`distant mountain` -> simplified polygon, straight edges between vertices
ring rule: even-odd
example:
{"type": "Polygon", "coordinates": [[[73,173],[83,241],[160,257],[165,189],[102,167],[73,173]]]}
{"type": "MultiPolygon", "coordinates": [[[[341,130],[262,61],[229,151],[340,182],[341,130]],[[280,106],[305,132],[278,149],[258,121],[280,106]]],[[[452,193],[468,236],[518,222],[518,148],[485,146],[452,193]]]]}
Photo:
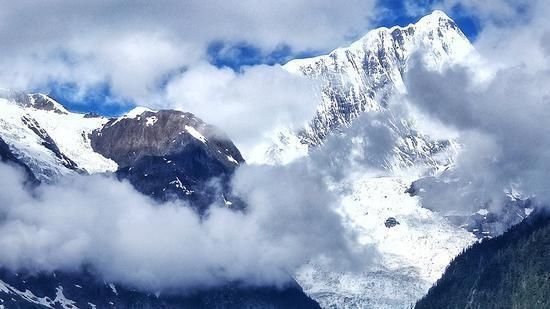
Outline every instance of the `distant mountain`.
{"type": "MultiPolygon", "coordinates": [[[[48,95],[3,91],[0,96],[0,160],[18,166],[27,173],[30,185],[37,185],[41,182],[54,183],[61,177],[73,174],[113,173],[122,179],[127,179],[139,191],[161,201],[176,199],[185,200],[201,215],[212,203],[222,207],[240,208],[245,206],[231,196],[228,182],[232,173],[244,161],[238,149],[222,132],[191,114],[172,110],[153,111],[139,107],[119,118],[106,118],[91,114],[71,113],[48,95]],[[217,180],[215,184],[211,185],[212,180],[217,180]]],[[[121,286],[103,282],[91,272],[85,270],[73,273],[60,272],[36,274],[23,271],[16,273],[0,268],[0,308],[320,308],[316,302],[304,294],[300,287],[289,277],[290,285],[282,288],[268,287],[244,287],[232,282],[222,283],[221,287],[208,290],[190,291],[167,295],[152,295],[121,286]]]]}
{"type": "Polygon", "coordinates": [[[229,179],[236,167],[245,162],[239,151],[226,135],[216,128],[207,124],[192,114],[173,110],[151,111],[137,108],[124,117],[110,120],[100,128],[93,131],[89,136],[92,148],[98,153],[116,162],[119,167],[116,173],[120,178],[128,179],[138,191],[161,200],[180,199],[189,201],[193,207],[203,212],[210,205],[217,202],[224,206],[236,206],[235,201],[231,201],[231,193],[228,186],[229,179]],[[220,179],[215,185],[208,185],[215,178],[220,179]]]}
{"type": "Polygon", "coordinates": [[[226,182],[235,168],[244,161],[238,149],[223,133],[189,113],[168,110],[162,111],[153,111],[138,107],[120,118],[107,118],[89,114],[70,113],[60,104],[46,95],[4,91],[0,99],[3,111],[0,115],[0,136],[16,158],[27,166],[39,181],[53,182],[59,177],[72,174],[86,174],[115,172],[120,178],[128,179],[138,191],[164,201],[176,198],[191,201],[194,207],[202,210],[213,202],[226,203],[230,199],[226,182]],[[221,189],[207,186],[212,178],[220,178],[221,189]]]}
{"type": "Polygon", "coordinates": [[[417,303],[415,308],[515,308],[550,308],[550,214],[545,210],[539,210],[522,222],[500,236],[492,239],[486,239],[466,250],[451,262],[441,279],[429,290],[428,294],[417,303]]]}

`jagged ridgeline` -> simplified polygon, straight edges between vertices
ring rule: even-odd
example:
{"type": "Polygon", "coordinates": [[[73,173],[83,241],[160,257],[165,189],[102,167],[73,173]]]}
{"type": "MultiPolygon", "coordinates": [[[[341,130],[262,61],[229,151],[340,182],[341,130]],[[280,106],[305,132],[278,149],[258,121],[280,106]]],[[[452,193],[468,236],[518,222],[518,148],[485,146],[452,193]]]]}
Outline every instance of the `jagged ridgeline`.
{"type": "MultiPolygon", "coordinates": [[[[282,131],[271,148],[267,150],[266,160],[278,162],[300,154],[307,153],[307,149],[324,143],[327,137],[348,127],[363,113],[372,113],[387,112],[392,95],[406,93],[406,74],[413,62],[420,59],[432,69],[439,70],[447,65],[461,60],[473,51],[473,46],[451,18],[441,11],[436,11],[422,18],[416,23],[404,27],[380,28],[371,31],[357,41],[346,47],[336,49],[328,54],[311,58],[293,60],[283,66],[287,71],[316,80],[320,85],[320,104],[314,117],[302,131],[292,133],[282,131]]],[[[434,161],[434,154],[443,152],[450,144],[445,140],[435,140],[423,135],[406,119],[397,117],[384,123],[395,135],[398,140],[395,158],[388,158],[385,168],[409,167],[419,162],[434,161]]]]}
{"type": "Polygon", "coordinates": [[[539,210],[501,236],[491,239],[486,239],[466,250],[451,262],[442,278],[429,291],[427,295],[416,304],[417,309],[433,308],[550,308],[550,214],[545,210],[539,210]]]}
{"type": "Polygon", "coordinates": [[[393,93],[405,90],[405,75],[414,54],[427,51],[423,60],[433,69],[437,69],[450,62],[458,60],[472,51],[473,47],[454,21],[441,11],[434,11],[433,13],[420,19],[416,24],[405,27],[380,28],[372,31],[348,47],[336,49],[329,54],[313,58],[292,60],[285,65],[286,70],[322,80],[321,107],[309,127],[300,133],[302,141],[311,145],[318,145],[332,132],[342,126],[349,124],[363,112],[378,111],[387,107],[389,98],[393,93]]]}

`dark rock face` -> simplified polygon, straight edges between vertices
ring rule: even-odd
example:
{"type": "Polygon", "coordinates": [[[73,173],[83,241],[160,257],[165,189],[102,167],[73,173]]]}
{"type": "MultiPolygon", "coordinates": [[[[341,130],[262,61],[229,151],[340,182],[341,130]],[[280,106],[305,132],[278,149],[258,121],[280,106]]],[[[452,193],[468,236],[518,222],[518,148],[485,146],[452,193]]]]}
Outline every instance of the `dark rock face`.
{"type": "Polygon", "coordinates": [[[390,217],[384,222],[386,223],[384,223],[387,228],[390,228],[395,227],[395,226],[400,224],[394,217],[390,217]]]}
{"type": "Polygon", "coordinates": [[[227,183],[235,168],[244,161],[239,151],[227,137],[214,127],[208,125],[191,114],[170,110],[164,110],[157,112],[146,111],[134,118],[111,120],[102,128],[93,132],[91,140],[93,149],[118,163],[120,167],[116,174],[121,178],[127,179],[141,192],[163,201],[174,199],[181,199],[191,202],[192,206],[202,213],[210,205],[216,202],[224,203],[231,194],[227,183]]]}
{"type": "Polygon", "coordinates": [[[26,275],[0,270],[0,276],[6,285],[7,292],[0,289],[0,303],[9,308],[153,308],[279,308],[320,308],[318,304],[305,295],[299,286],[295,283],[283,289],[265,287],[261,288],[241,288],[234,285],[197,292],[154,295],[116,285],[98,281],[90,272],[68,273],[58,272],[50,274],[26,275]],[[32,296],[26,293],[27,290],[31,292],[32,296]]]}
{"type": "Polygon", "coordinates": [[[119,178],[128,180],[141,192],[162,201],[179,199],[188,201],[193,208],[202,214],[213,204],[217,202],[222,207],[225,203],[224,198],[232,200],[229,185],[229,176],[232,170],[225,170],[223,165],[218,162],[210,160],[204,149],[196,145],[189,145],[180,154],[164,156],[150,156],[142,157],[131,166],[119,169],[116,173],[119,178]]]}
{"type": "Polygon", "coordinates": [[[191,144],[202,145],[212,159],[218,161],[228,168],[232,168],[245,161],[236,147],[224,134],[214,127],[206,124],[200,119],[189,113],[171,110],[163,110],[158,112],[145,111],[135,118],[114,119],[105,124],[103,128],[94,132],[91,137],[92,147],[98,152],[118,163],[121,168],[132,165],[141,158],[147,156],[165,156],[179,153],[191,144]],[[192,135],[196,131],[206,138],[204,142],[192,135]],[[229,161],[228,156],[232,157],[236,162],[229,161]]]}

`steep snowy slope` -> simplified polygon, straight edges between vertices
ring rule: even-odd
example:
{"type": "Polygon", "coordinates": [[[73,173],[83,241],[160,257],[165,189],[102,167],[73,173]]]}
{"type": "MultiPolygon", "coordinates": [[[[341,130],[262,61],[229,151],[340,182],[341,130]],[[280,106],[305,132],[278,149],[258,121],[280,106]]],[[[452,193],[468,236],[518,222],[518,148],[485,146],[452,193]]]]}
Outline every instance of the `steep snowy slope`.
{"type": "Polygon", "coordinates": [[[4,140],[0,136],[0,162],[9,164],[14,165],[20,168],[25,172],[27,178],[26,183],[27,184],[37,185],[39,182],[35,177],[30,168],[23,162],[19,159],[17,157],[11,150],[8,144],[6,144],[4,140]]]}
{"type": "Polygon", "coordinates": [[[0,100],[1,111],[0,116],[0,135],[18,157],[29,166],[38,179],[42,181],[51,181],[60,176],[75,173],[93,173],[117,170],[117,164],[94,151],[90,145],[89,134],[106,123],[109,119],[102,117],[90,117],[84,114],[70,113],[61,105],[44,94],[27,94],[16,92],[3,91],[0,100]]]}
{"type": "Polygon", "coordinates": [[[115,162],[101,155],[92,148],[89,136],[93,131],[101,127],[108,122],[108,118],[68,112],[63,114],[37,109],[26,110],[51,136],[56,142],[63,153],[77,164],[79,168],[83,169],[90,174],[116,170],[118,166],[115,162]]]}
{"type": "Polygon", "coordinates": [[[326,136],[336,128],[349,124],[361,113],[367,111],[377,111],[385,108],[392,93],[406,91],[403,78],[411,61],[418,55],[429,68],[438,69],[447,64],[461,60],[474,50],[472,45],[458,27],[455,22],[441,11],[434,11],[431,15],[425,16],[415,24],[404,27],[380,28],[370,32],[347,48],[339,48],[327,55],[308,59],[293,60],[285,65],[286,70],[323,81],[322,92],[322,102],[317,114],[310,126],[301,135],[304,142],[310,145],[316,145],[322,142],[326,136]]]}
{"type": "Polygon", "coordinates": [[[38,179],[42,181],[50,181],[62,175],[70,174],[76,172],[75,164],[67,157],[61,153],[57,145],[40,125],[37,121],[32,118],[26,110],[9,101],[0,99],[0,104],[2,104],[2,112],[0,120],[0,135],[19,159],[29,166],[38,179]]]}

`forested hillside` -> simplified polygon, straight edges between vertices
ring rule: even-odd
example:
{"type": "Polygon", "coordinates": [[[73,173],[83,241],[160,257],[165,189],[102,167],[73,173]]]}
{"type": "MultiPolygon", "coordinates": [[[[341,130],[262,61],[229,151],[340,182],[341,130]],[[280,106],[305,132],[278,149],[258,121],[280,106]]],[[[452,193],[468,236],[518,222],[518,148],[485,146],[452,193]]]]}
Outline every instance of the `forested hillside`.
{"type": "Polygon", "coordinates": [[[550,308],[550,214],[545,211],[538,211],[516,226],[501,236],[493,239],[488,239],[474,245],[456,258],[448,267],[444,275],[430,290],[427,295],[417,303],[416,308],[550,308]]]}

